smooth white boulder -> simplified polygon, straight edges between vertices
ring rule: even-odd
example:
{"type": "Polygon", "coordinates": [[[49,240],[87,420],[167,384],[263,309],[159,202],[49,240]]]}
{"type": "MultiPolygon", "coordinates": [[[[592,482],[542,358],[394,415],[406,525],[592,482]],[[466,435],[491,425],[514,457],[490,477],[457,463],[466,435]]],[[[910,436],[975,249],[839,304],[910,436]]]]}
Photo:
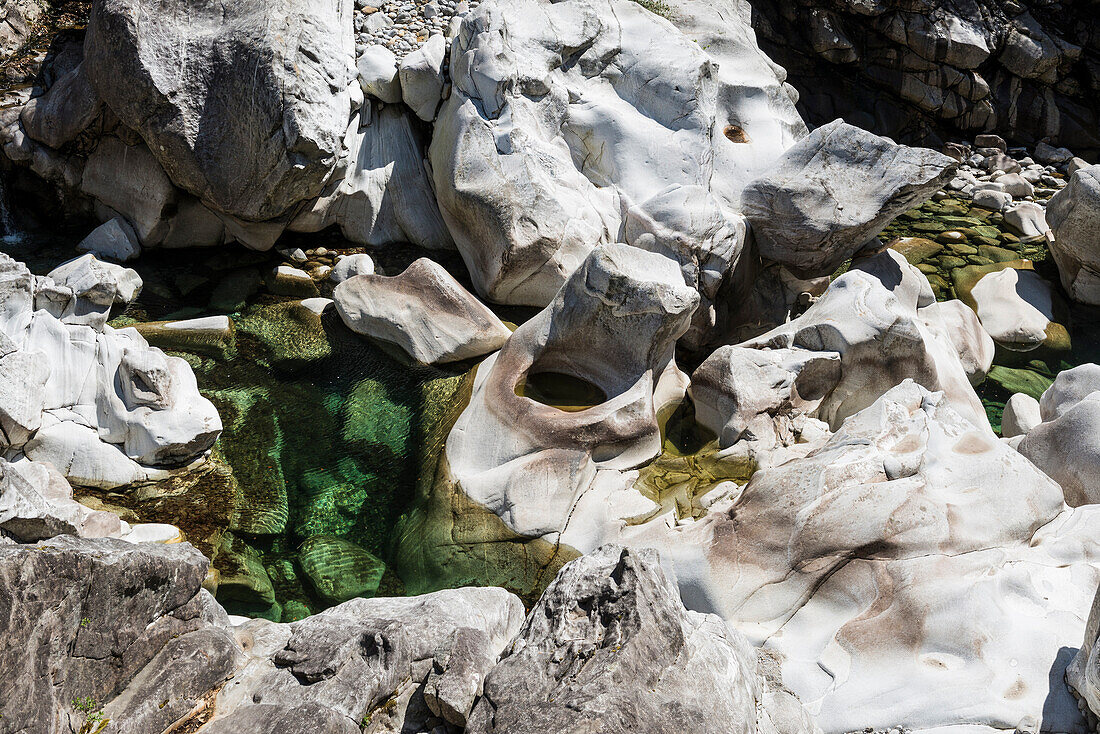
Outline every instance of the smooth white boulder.
{"type": "Polygon", "coordinates": [[[1046,219],[1048,209],[1043,208],[1033,202],[1022,201],[1012,205],[1003,211],[1005,224],[1006,224],[1025,237],[1035,237],[1047,234],[1050,230],[1046,219]]]}
{"type": "Polygon", "coordinates": [[[976,386],[984,381],[991,368],[995,354],[995,343],[983,327],[975,311],[959,300],[954,299],[944,302],[935,302],[918,310],[918,315],[928,327],[946,337],[957,354],[971,385],[976,386]]]}
{"type": "Polygon", "coordinates": [[[972,288],[971,295],[975,302],[978,316],[984,329],[997,344],[1013,351],[1024,352],[1033,350],[1042,345],[1047,338],[1047,328],[1054,319],[1053,308],[1053,291],[1051,285],[1034,271],[1008,268],[983,276],[972,288]]]}
{"type": "Polygon", "coordinates": [[[423,45],[406,55],[400,63],[398,71],[402,98],[406,105],[423,121],[430,122],[434,119],[441,100],[444,83],[443,70],[447,46],[446,40],[443,35],[434,34],[423,45]]]}
{"type": "Polygon", "coordinates": [[[1016,199],[1021,199],[1034,196],[1035,192],[1034,186],[1030,183],[1019,173],[1007,173],[993,179],[994,182],[1002,186],[1004,191],[1016,199]]]}
{"type": "Polygon", "coordinates": [[[1040,411],[1043,422],[1033,427],[1019,445],[1018,450],[1045,473],[1060,484],[1064,491],[1067,504],[1075,507],[1088,504],[1100,504],[1100,449],[1100,378],[1100,368],[1093,363],[1060,372],[1053,385],[1040,398],[1040,411]]]}
{"type": "Polygon", "coordinates": [[[71,487],[65,479],[53,466],[24,459],[11,463],[0,458],[0,530],[24,543],[29,543],[63,534],[91,537],[116,536],[122,532],[122,524],[118,516],[112,513],[92,510],[74,500],[71,487]]]}
{"type": "Polygon", "coordinates": [[[333,291],[333,300],[341,318],[351,331],[397,345],[416,361],[426,364],[436,364],[480,357],[499,349],[511,335],[509,329],[485,306],[466,290],[441,265],[421,257],[399,275],[390,277],[372,274],[358,275],[339,283],[333,291]]]}
{"type": "Polygon", "coordinates": [[[357,68],[363,93],[389,104],[394,104],[402,101],[397,58],[389,48],[379,44],[374,44],[367,47],[357,60],[357,68]]]}
{"type": "Polygon", "coordinates": [[[1074,171],[1067,185],[1049,200],[1045,213],[1054,237],[1050,247],[1058,268],[1063,286],[1074,300],[1095,305],[1100,304],[1100,164],[1074,171]]]}
{"type": "Polygon", "coordinates": [[[99,258],[126,262],[137,258],[141,252],[141,247],[136,235],[128,223],[122,217],[115,217],[95,229],[76,246],[78,251],[91,253],[99,258]]]}
{"type": "Polygon", "coordinates": [[[38,351],[11,351],[0,357],[0,448],[19,448],[38,430],[42,421],[42,413],[46,405],[46,384],[51,373],[50,363],[45,353],[38,351]]]}
{"type": "Polygon", "coordinates": [[[837,120],[818,128],[785,152],[773,169],[751,183],[742,194],[741,207],[751,226],[761,257],[787,266],[795,275],[806,278],[827,275],[874,239],[896,216],[927,199],[952,179],[956,169],[956,161],[933,150],[897,145],[892,141],[837,120]]]}
{"type": "Polygon", "coordinates": [[[71,484],[102,489],[112,489],[129,485],[148,478],[148,472],[135,461],[127,456],[119,446],[102,441],[94,429],[71,421],[64,421],[39,430],[24,448],[25,455],[33,461],[50,465],[63,474],[71,484]]]}
{"type": "Polygon", "coordinates": [[[372,275],[375,271],[374,263],[370,255],[363,253],[344,256],[339,258],[328,276],[329,280],[339,283],[358,275],[372,275]]]}
{"type": "MultiPolygon", "coordinates": [[[[544,0],[486,0],[465,16],[451,49],[452,91],[436,118],[430,154],[439,206],[480,295],[494,302],[544,307],[595,246],[618,241],[624,213],[674,186],[698,186],[713,196],[725,219],[735,219],[740,190],[805,132],[779,74],[765,59],[754,42],[747,16],[694,4],[684,32],[635,3],[622,0],[587,0],[555,4],[544,0]],[[707,28],[707,37],[722,37],[719,68],[688,32],[695,28],[707,28]]],[[[714,237],[688,226],[687,234],[706,242],[714,237]]]]}
{"type": "Polygon", "coordinates": [[[1003,411],[1001,425],[1001,434],[1004,438],[1023,437],[1042,421],[1039,401],[1031,396],[1024,393],[1015,393],[1007,400],[1003,411]]]}

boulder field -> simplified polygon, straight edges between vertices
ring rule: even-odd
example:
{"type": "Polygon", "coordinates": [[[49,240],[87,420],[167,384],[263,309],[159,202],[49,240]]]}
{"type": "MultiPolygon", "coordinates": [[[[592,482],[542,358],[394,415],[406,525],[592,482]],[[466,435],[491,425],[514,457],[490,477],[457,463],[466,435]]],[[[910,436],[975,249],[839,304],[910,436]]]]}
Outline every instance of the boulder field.
{"type": "MultiPolygon", "coordinates": [[[[1093,52],[1008,3],[895,8],[892,2],[750,4],[745,0],[434,0],[430,2],[93,0],[86,26],[57,34],[32,83],[11,90],[0,108],[0,163],[20,220],[89,222],[64,262],[40,270],[0,252],[0,663],[0,734],[118,734],[707,732],[829,734],[869,731],[1090,734],[1100,712],[1100,371],[1087,347],[1100,294],[1100,169],[1056,146],[1027,113],[998,128],[1006,84],[1077,116],[1083,90],[1068,71],[1093,52]],[[320,434],[269,418],[269,434],[251,430],[258,408],[217,370],[239,352],[270,348],[275,375],[327,380],[311,368],[341,344],[376,346],[402,370],[450,382],[429,420],[378,380],[357,381],[342,436],[398,461],[421,456],[406,502],[383,516],[391,547],[367,549],[321,526],[344,512],[323,473],[307,488],[317,502],[299,517],[265,440],[340,462],[320,434]],[[983,134],[933,149],[906,145],[858,126],[874,115],[822,116],[816,91],[812,130],[796,89],[756,42],[803,18],[814,54],[847,69],[872,49],[901,64],[900,99],[983,134]],[[186,495],[230,457],[257,469],[233,478],[233,507],[189,507],[233,516],[195,545],[232,549],[239,567],[224,575],[170,523],[124,521],[103,498],[186,495]],[[159,322],[144,316],[143,289],[172,290],[137,273],[144,259],[182,248],[241,263],[200,308],[178,308],[159,322]],[[293,616],[277,597],[299,573],[319,605],[293,616]],[[229,615],[221,601],[260,599],[273,620],[229,615]],[[912,52],[898,59],[860,30],[868,27],[912,52]],[[288,316],[256,325],[254,305],[288,316]],[[223,431],[252,441],[226,452],[223,431]],[[382,418],[361,408],[374,400],[393,409],[382,418]]],[[[31,14],[18,2],[0,13],[0,39],[28,31],[31,14]]],[[[316,410],[344,409],[330,392],[316,410]]]]}

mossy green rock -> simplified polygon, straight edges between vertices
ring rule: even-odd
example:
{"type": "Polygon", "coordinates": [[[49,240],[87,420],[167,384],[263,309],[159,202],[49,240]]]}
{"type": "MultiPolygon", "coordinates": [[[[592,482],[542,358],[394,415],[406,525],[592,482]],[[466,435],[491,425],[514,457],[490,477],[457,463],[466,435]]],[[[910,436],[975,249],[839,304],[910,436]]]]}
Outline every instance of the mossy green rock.
{"type": "Polygon", "coordinates": [[[948,249],[955,255],[963,257],[977,254],[977,248],[965,242],[956,242],[948,245],[948,249]]]}
{"type": "Polygon", "coordinates": [[[936,237],[936,241],[949,245],[958,244],[965,244],[967,240],[966,235],[956,229],[942,232],[936,237]]]}
{"type": "Polygon", "coordinates": [[[943,245],[926,238],[916,237],[899,237],[890,241],[887,246],[903,255],[910,264],[916,265],[937,255],[944,249],[943,245]]]}
{"type": "Polygon", "coordinates": [[[1042,395],[1053,383],[1053,379],[1032,369],[1022,368],[1012,368],[996,365],[991,370],[988,375],[988,379],[992,380],[1000,385],[1010,393],[1024,393],[1038,400],[1042,395]]]}
{"type": "Polygon", "coordinates": [[[952,255],[943,255],[938,258],[938,261],[942,268],[950,270],[958,267],[962,267],[967,264],[966,260],[952,255]]]}
{"type": "Polygon", "coordinates": [[[336,604],[361,596],[371,597],[375,595],[385,571],[385,564],[376,557],[355,544],[337,537],[323,535],[309,538],[302,545],[298,555],[298,561],[318,596],[327,603],[336,604]]]}
{"type": "Polygon", "coordinates": [[[978,256],[987,258],[992,262],[1008,262],[1019,259],[1019,255],[1014,251],[994,245],[982,245],[978,247],[978,256]]]}

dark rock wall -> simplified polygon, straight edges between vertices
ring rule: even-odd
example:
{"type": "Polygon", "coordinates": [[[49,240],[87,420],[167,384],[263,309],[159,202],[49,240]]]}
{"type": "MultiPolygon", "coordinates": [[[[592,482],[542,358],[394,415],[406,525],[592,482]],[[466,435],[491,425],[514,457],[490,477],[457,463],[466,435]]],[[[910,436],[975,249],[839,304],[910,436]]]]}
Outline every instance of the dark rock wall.
{"type": "Polygon", "coordinates": [[[1091,157],[1100,152],[1100,3],[1094,0],[752,0],[753,23],[763,49],[788,71],[790,83],[801,93],[800,111],[813,126],[838,118],[904,142],[934,146],[955,136],[971,138],[977,132],[995,131],[1016,144],[1030,145],[1043,140],[1091,157]]]}

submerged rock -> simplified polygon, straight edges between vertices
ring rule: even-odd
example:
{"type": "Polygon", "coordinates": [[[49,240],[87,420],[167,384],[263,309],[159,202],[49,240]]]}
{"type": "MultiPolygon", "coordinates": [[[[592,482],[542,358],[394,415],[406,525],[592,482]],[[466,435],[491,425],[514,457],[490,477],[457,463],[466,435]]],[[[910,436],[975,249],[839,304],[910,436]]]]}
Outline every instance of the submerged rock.
{"type": "Polygon", "coordinates": [[[385,571],[385,563],[353,543],[333,536],[313,536],[304,542],[298,552],[298,561],[317,594],[328,604],[337,604],[359,596],[374,596],[385,571]]]}
{"type": "Polygon", "coordinates": [[[444,363],[480,357],[499,349],[511,334],[507,327],[486,307],[467,291],[441,265],[421,257],[399,275],[390,277],[371,274],[357,275],[338,284],[332,295],[342,321],[354,332],[397,345],[416,361],[426,364],[444,363]]]}

